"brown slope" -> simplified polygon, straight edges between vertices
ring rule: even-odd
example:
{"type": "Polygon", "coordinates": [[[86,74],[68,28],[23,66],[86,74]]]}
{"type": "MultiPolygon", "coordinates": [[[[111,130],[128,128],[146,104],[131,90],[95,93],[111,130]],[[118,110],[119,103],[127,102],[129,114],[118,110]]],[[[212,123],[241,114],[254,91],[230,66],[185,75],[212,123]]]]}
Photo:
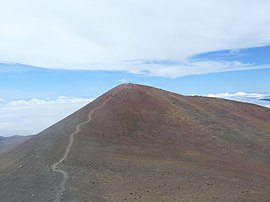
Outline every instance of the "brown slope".
{"type": "Polygon", "coordinates": [[[31,138],[31,136],[17,136],[5,137],[1,137],[0,135],[0,154],[3,153],[12,149],[21,143],[31,138]]]}
{"type": "Polygon", "coordinates": [[[179,201],[183,199],[193,201],[269,201],[270,169],[270,157],[269,153],[270,137],[270,110],[259,106],[220,99],[199,97],[188,97],[149,87],[129,84],[131,85],[121,85],[105,94],[90,104],[25,143],[15,150],[4,155],[0,156],[0,198],[9,201],[49,201],[55,198],[60,188],[63,177],[60,173],[53,172],[51,166],[62,158],[70,141],[70,135],[75,132],[74,139],[66,158],[57,166],[68,174],[68,179],[65,185],[65,191],[61,198],[66,201],[179,201]],[[88,114],[96,109],[88,122],[88,114]],[[76,127],[80,124],[80,130],[76,133],[76,127]]]}

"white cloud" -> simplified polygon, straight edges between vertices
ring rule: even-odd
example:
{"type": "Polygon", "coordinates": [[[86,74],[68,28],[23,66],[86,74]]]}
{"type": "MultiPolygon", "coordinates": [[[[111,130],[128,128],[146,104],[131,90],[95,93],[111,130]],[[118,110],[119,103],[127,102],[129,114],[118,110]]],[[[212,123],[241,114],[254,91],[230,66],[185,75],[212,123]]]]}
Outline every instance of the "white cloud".
{"type": "Polygon", "coordinates": [[[228,97],[232,97],[249,98],[264,99],[264,98],[268,96],[267,95],[259,93],[251,93],[241,92],[238,92],[234,93],[222,93],[214,94],[210,94],[207,96],[214,97],[224,97],[224,98],[228,97]]]}
{"type": "Polygon", "coordinates": [[[5,99],[1,98],[0,99],[0,107],[5,105],[7,101],[5,99]]]}
{"type": "Polygon", "coordinates": [[[34,98],[30,100],[26,100],[6,101],[4,105],[0,105],[0,136],[25,135],[31,135],[36,134],[46,128],[60,120],[88,103],[94,99],[77,98],[73,97],[66,97],[62,96],[55,99],[40,99],[34,98]]]}
{"type": "Polygon", "coordinates": [[[270,101],[264,100],[265,99],[270,99],[270,93],[249,93],[243,92],[229,93],[225,92],[227,93],[210,94],[206,95],[209,97],[213,97],[226,99],[238,101],[243,102],[251,103],[263,106],[268,107],[270,108],[270,101]]]}
{"type": "Polygon", "coordinates": [[[0,122],[0,130],[3,129],[7,128],[12,126],[14,124],[11,122],[6,122],[2,121],[4,122],[0,122]]]}
{"type": "Polygon", "coordinates": [[[171,77],[175,73],[179,76],[189,74],[205,73],[219,71],[225,68],[229,71],[239,68],[258,68],[245,64],[224,65],[220,63],[221,67],[198,67],[199,63],[191,63],[186,59],[195,54],[218,50],[231,49],[236,50],[247,47],[270,45],[270,11],[270,1],[266,0],[249,1],[243,0],[206,0],[202,1],[192,0],[159,0],[132,0],[128,1],[122,0],[95,0],[91,1],[83,0],[60,0],[56,1],[50,0],[45,1],[23,0],[9,0],[1,3],[0,12],[0,23],[1,27],[0,36],[0,62],[11,62],[22,63],[40,67],[99,70],[117,70],[138,73],[146,72],[154,75],[171,77]],[[184,65],[173,65],[161,66],[157,64],[147,65],[133,63],[128,61],[148,61],[151,60],[164,60],[181,61],[184,65]]]}
{"type": "Polygon", "coordinates": [[[145,65],[144,69],[138,70],[137,74],[138,73],[151,74],[149,75],[155,76],[175,78],[182,76],[201,74],[210,73],[232,71],[240,70],[255,69],[268,68],[265,66],[260,66],[249,64],[244,64],[240,62],[235,61],[231,62],[223,61],[197,61],[195,62],[186,62],[181,64],[163,65],[155,65],[149,64],[145,65]]]}

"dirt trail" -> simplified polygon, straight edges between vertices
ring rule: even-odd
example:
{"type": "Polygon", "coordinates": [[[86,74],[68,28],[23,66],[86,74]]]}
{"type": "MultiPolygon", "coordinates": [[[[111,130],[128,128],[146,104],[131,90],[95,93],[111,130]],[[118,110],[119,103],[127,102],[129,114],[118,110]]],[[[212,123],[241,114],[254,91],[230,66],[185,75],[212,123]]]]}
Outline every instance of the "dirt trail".
{"type": "Polygon", "coordinates": [[[81,123],[76,126],[76,130],[70,135],[69,142],[65,152],[62,158],[58,161],[52,165],[52,170],[55,172],[61,173],[63,175],[63,179],[60,185],[60,190],[58,191],[56,196],[54,200],[56,202],[60,202],[61,198],[61,197],[64,193],[66,188],[65,186],[67,181],[69,178],[69,177],[68,173],[61,169],[57,167],[60,164],[66,159],[69,153],[73,143],[75,135],[80,132],[80,128],[85,124],[89,123],[92,119],[92,116],[95,111],[101,108],[106,104],[106,100],[103,100],[103,104],[90,111],[88,115],[88,119],[84,122],[81,123]]]}

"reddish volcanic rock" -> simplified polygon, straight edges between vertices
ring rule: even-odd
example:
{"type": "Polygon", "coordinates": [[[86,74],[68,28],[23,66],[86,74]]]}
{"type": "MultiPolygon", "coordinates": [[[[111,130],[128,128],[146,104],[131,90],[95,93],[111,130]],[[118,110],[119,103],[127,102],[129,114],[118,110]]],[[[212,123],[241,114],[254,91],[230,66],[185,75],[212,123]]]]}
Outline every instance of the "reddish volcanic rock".
{"type": "Polygon", "coordinates": [[[81,124],[79,132],[74,135],[74,139],[67,156],[58,167],[68,174],[65,191],[61,196],[64,201],[182,201],[269,201],[270,171],[270,109],[254,105],[221,99],[192,96],[185,96],[146,86],[130,84],[123,84],[109,91],[94,101],[58,123],[52,126],[10,152],[0,156],[0,198],[6,201],[49,201],[54,199],[60,188],[60,184],[63,178],[60,174],[52,171],[51,166],[61,159],[66,150],[70,135],[76,130],[76,126],[81,124]],[[94,110],[90,120],[86,123],[89,113],[94,110]]]}

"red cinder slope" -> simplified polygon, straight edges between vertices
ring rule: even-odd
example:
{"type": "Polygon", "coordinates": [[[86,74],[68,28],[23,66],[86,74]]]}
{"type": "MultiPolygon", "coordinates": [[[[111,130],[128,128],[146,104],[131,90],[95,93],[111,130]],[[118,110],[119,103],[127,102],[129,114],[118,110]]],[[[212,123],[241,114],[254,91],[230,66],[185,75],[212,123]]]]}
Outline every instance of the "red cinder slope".
{"type": "Polygon", "coordinates": [[[212,98],[185,96],[154,88],[140,85],[126,84],[112,89],[91,103],[10,152],[0,156],[0,198],[7,201],[115,201],[194,201],[269,201],[270,171],[270,109],[250,104],[212,98]]]}

